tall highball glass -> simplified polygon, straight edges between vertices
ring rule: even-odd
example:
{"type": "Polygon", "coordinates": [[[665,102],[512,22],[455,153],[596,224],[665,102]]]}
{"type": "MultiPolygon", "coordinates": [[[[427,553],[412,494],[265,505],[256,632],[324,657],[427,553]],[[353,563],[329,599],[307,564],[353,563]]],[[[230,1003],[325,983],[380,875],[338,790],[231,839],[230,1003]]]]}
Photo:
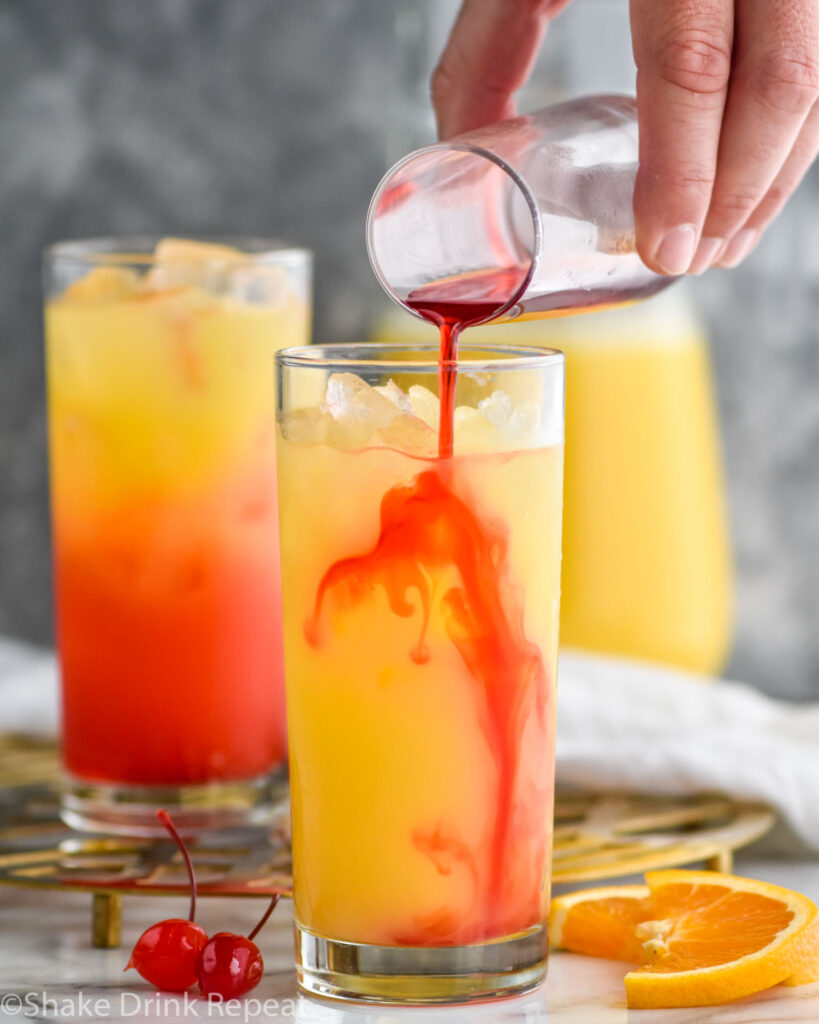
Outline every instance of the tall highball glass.
{"type": "Polygon", "coordinates": [[[310,253],[262,241],[238,240],[220,244],[175,239],[117,238],[57,244],[45,257],[46,329],[53,537],[58,646],[62,683],[62,749],[66,774],[62,811],[65,821],[81,829],[142,835],[161,831],[153,812],[165,806],[183,831],[266,821],[277,801],[275,780],[286,762],[275,470],[274,350],[309,340],[310,253]]]}
{"type": "Polygon", "coordinates": [[[553,798],[554,724],[560,565],[563,417],[563,356],[538,348],[463,346],[458,359],[453,456],[438,459],[439,398],[437,346],[352,345],[291,349],[278,353],[278,453],[285,654],[290,755],[297,971],[302,989],[325,996],[386,1003],[457,1003],[527,991],[545,976],[553,798]]]}

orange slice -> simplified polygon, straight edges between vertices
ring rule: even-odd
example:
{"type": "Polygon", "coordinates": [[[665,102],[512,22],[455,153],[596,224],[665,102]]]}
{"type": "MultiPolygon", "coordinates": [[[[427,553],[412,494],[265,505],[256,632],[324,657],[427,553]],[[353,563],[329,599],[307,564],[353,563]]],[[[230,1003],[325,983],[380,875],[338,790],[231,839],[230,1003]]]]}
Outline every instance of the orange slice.
{"type": "Polygon", "coordinates": [[[553,947],[603,958],[641,963],[644,959],[642,944],[635,934],[638,924],[652,917],[649,887],[642,885],[622,885],[581,890],[553,899],[549,919],[549,941],[553,947]]]}
{"type": "Polygon", "coordinates": [[[599,956],[643,962],[642,967],[625,975],[628,1005],[632,1008],[663,1008],[719,1004],[746,996],[785,981],[793,985],[813,981],[819,964],[819,913],[812,901],[795,892],[771,884],[714,872],[672,870],[647,873],[647,886],[621,886],[570,894],[554,900],[550,917],[550,942],[558,947],[599,956]]]}
{"type": "Polygon", "coordinates": [[[782,985],[793,986],[813,983],[819,981],[819,915],[810,927],[810,933],[806,934],[803,944],[805,948],[803,956],[799,964],[795,968],[793,974],[783,981],[782,985]]]}

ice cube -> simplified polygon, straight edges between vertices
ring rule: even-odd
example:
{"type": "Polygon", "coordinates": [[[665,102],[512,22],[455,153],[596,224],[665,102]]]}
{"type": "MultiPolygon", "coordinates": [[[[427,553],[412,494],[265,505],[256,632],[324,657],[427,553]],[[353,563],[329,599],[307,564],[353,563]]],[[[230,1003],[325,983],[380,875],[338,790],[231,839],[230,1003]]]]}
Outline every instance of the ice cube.
{"type": "Polygon", "coordinates": [[[221,263],[232,262],[240,258],[242,254],[237,248],[219,243],[206,242],[180,238],[168,237],[160,240],[157,244],[154,251],[154,263],[178,263],[203,265],[216,262],[221,263]]]}
{"type": "MultiPolygon", "coordinates": [[[[364,445],[375,431],[387,426],[400,414],[399,408],[391,401],[356,375],[351,373],[338,373],[331,376],[328,381],[325,400],[326,406],[336,422],[342,425],[345,437],[352,443],[364,445]]],[[[345,443],[344,448],[352,445],[345,443]]]]}
{"type": "Polygon", "coordinates": [[[430,390],[420,385],[414,385],[409,388],[408,394],[413,414],[422,420],[434,430],[438,430],[440,414],[440,403],[438,397],[430,390]]]}
{"type": "Polygon", "coordinates": [[[437,432],[422,420],[410,414],[401,413],[387,426],[376,431],[371,438],[371,444],[392,448],[411,455],[423,458],[433,458],[437,454],[438,444],[437,432]]]}
{"type": "Polygon", "coordinates": [[[226,267],[242,258],[241,251],[228,245],[175,238],[164,238],[157,245],[154,252],[154,263],[145,279],[148,289],[161,291],[193,285],[222,286],[224,282],[226,267]]]}
{"type": "Polygon", "coordinates": [[[512,401],[508,394],[497,389],[488,397],[478,402],[478,411],[495,427],[502,430],[508,427],[512,413],[512,401]]]}
{"type": "Polygon", "coordinates": [[[455,450],[460,453],[465,452],[483,452],[497,450],[501,445],[501,438],[498,431],[481,412],[470,406],[460,406],[455,408],[453,421],[455,450]]]}
{"type": "Polygon", "coordinates": [[[367,446],[371,435],[362,432],[360,428],[345,421],[338,421],[327,412],[326,432],[324,440],[326,444],[333,448],[345,450],[356,450],[367,446]]]}
{"type": "Polygon", "coordinates": [[[330,423],[334,422],[331,415],[315,407],[292,410],[284,419],[281,427],[283,436],[288,440],[298,443],[308,444],[321,442],[327,440],[328,428],[330,423]]]}
{"type": "Polygon", "coordinates": [[[140,282],[139,275],[130,267],[100,266],[93,269],[66,288],[63,297],[73,302],[90,304],[126,300],[137,294],[140,282]]]}
{"type": "Polygon", "coordinates": [[[511,439],[525,442],[530,445],[535,443],[537,431],[541,418],[541,410],[540,405],[537,401],[529,399],[514,407],[508,423],[508,433],[511,439]]]}
{"type": "Polygon", "coordinates": [[[374,390],[388,399],[403,412],[408,413],[412,413],[412,404],[407,394],[391,379],[383,386],[377,386],[374,390]]]}
{"type": "Polygon", "coordinates": [[[233,268],[229,276],[228,287],[231,296],[238,301],[252,304],[279,307],[296,298],[291,272],[286,267],[267,265],[260,263],[251,263],[233,268]]]}

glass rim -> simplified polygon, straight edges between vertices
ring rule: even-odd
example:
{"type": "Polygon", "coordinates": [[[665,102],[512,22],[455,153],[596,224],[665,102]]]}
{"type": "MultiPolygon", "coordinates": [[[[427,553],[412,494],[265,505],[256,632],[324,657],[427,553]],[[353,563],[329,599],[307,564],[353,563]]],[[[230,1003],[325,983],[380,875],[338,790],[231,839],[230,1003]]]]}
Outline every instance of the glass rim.
{"type": "Polygon", "coordinates": [[[89,265],[136,266],[150,266],[155,263],[154,250],[159,242],[167,238],[193,242],[231,246],[239,250],[239,257],[228,260],[219,258],[182,260],[174,260],[174,264],[236,268],[249,265],[258,266],[266,263],[279,265],[288,264],[294,267],[310,266],[314,257],[312,250],[276,239],[235,234],[202,233],[193,235],[175,234],[150,234],[106,235],[77,239],[58,240],[43,248],[43,262],[49,263],[65,260],[89,265]]]}
{"type": "MultiPolygon", "coordinates": [[[[421,147],[407,154],[391,166],[380,180],[370,200],[366,220],[366,243],[368,256],[374,273],[386,294],[394,303],[418,319],[426,319],[399,295],[385,276],[375,252],[374,233],[377,207],[385,189],[395,176],[410,164],[436,153],[461,153],[490,162],[499,168],[512,182],[524,199],[532,221],[533,233],[533,243],[525,275],[511,296],[492,315],[492,320],[501,316],[517,305],[528,289],[538,267],[543,245],[543,230],[538,205],[531,188],[523,176],[501,156],[485,146],[469,141],[470,131],[449,140],[444,140],[421,147]]],[[[478,325],[488,321],[478,321],[473,325],[478,325]]]]}
{"type": "MultiPolygon", "coordinates": [[[[439,346],[435,343],[360,342],[298,346],[282,349],[275,354],[276,365],[292,368],[318,368],[326,370],[363,369],[385,369],[413,373],[437,373],[439,366],[439,346]],[[428,354],[427,358],[418,359],[378,358],[376,353],[416,353],[428,354]],[[371,352],[375,355],[368,359],[365,354],[371,352]]],[[[525,346],[474,344],[467,343],[460,346],[457,359],[446,361],[442,365],[469,372],[499,372],[563,366],[565,359],[564,352],[543,346],[525,346]]]]}

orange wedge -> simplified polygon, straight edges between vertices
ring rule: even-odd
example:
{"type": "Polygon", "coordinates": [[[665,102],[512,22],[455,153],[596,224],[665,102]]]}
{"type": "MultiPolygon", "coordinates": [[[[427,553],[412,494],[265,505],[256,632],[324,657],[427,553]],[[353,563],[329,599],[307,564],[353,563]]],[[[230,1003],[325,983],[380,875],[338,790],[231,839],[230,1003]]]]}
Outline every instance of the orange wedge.
{"type": "Polygon", "coordinates": [[[550,916],[550,942],[559,948],[615,959],[625,959],[645,965],[625,976],[628,1006],[632,1008],[664,1008],[718,1004],[741,998],[782,982],[800,984],[815,980],[819,963],[819,914],[814,903],[796,892],[759,881],[714,872],[673,870],[647,873],[647,886],[617,886],[571,894],[554,899],[550,916]]]}

